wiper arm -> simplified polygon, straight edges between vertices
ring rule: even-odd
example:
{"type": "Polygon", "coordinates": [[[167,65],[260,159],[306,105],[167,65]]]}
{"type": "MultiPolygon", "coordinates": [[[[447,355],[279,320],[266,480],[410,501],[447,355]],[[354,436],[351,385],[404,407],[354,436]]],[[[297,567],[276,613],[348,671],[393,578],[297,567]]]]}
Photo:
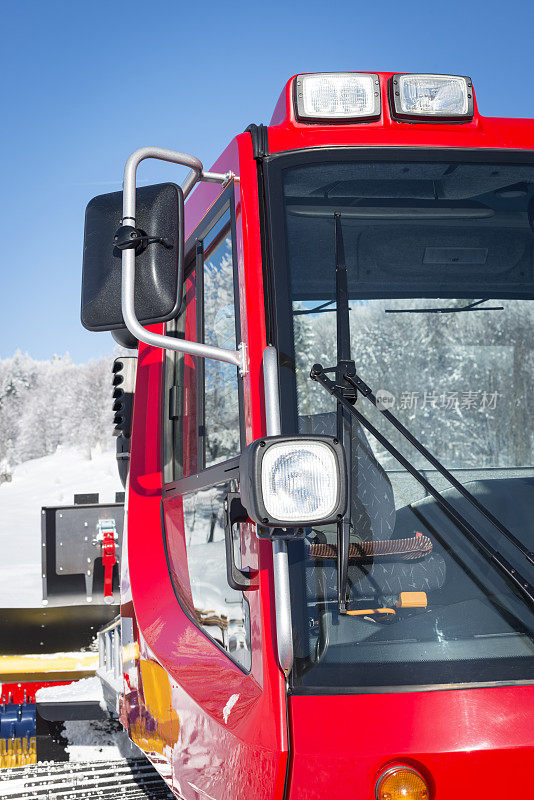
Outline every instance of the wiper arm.
{"type": "MultiPolygon", "coordinates": [[[[352,403],[348,401],[336,383],[329,378],[327,373],[337,372],[338,367],[325,369],[319,364],[315,364],[309,376],[324,387],[348,413],[355,417],[400,464],[414,477],[442,508],[490,559],[519,589],[530,601],[534,604],[534,588],[524,576],[515,568],[494,548],[485,539],[478,531],[425,477],[352,403]]],[[[391,412],[378,406],[377,400],[372,390],[357,374],[353,363],[344,375],[344,380],[369,400],[378,410],[436,469],[466,499],[492,524],[505,536],[530,563],[534,565],[534,553],[530,551],[481,503],[457,480],[391,412]]]]}
{"type": "Polygon", "coordinates": [[[429,308],[416,308],[394,309],[385,309],[385,313],[429,313],[444,314],[465,312],[472,311],[485,311],[504,310],[504,307],[500,306],[486,306],[482,307],[481,304],[487,302],[489,299],[482,299],[473,302],[465,306],[461,307],[429,308]]]}
{"type": "MultiPolygon", "coordinates": [[[[343,446],[349,463],[350,463],[352,443],[352,417],[343,406],[346,403],[350,409],[356,401],[358,391],[347,381],[346,376],[355,373],[354,364],[351,360],[350,327],[348,297],[348,281],[340,213],[334,213],[335,240],[336,292],[337,365],[335,369],[335,387],[344,403],[337,402],[337,435],[343,446]]],[[[337,580],[339,613],[346,614],[347,604],[348,569],[351,522],[351,486],[349,481],[347,503],[347,509],[343,518],[337,525],[337,580]]]]}

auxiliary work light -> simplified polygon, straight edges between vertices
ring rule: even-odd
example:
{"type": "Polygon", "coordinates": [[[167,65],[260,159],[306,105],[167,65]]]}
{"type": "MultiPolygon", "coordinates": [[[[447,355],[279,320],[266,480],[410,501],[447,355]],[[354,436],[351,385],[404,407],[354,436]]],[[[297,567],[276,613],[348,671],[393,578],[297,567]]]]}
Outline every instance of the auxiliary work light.
{"type": "Polygon", "coordinates": [[[255,441],[245,449],[240,460],[240,488],[241,500],[249,515],[256,523],[269,527],[297,527],[334,522],[341,519],[346,509],[346,488],[347,478],[344,451],[338,440],[332,437],[315,435],[311,436],[274,436],[255,441]]]}
{"type": "Polygon", "coordinates": [[[295,90],[296,112],[299,119],[318,121],[342,121],[379,117],[381,112],[379,79],[377,74],[349,73],[316,73],[298,75],[295,82],[295,90]]]}
{"type": "Polygon", "coordinates": [[[429,119],[438,118],[448,118],[458,120],[472,119],[474,111],[472,82],[469,77],[449,75],[411,74],[398,74],[393,76],[391,85],[392,89],[391,94],[394,113],[396,117],[429,119]]]}

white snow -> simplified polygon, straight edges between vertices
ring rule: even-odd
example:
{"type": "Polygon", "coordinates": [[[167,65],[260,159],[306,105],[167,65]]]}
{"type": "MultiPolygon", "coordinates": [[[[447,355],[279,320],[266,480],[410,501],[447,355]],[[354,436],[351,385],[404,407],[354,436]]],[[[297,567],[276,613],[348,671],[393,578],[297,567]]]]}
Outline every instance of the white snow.
{"type": "Polygon", "coordinates": [[[115,492],[122,490],[117,470],[114,451],[93,450],[91,459],[77,449],[60,446],[54,454],[22,463],[14,469],[12,481],[0,484],[0,540],[2,557],[0,565],[0,607],[40,607],[42,599],[41,554],[41,506],[72,505],[74,493],[100,493],[100,502],[115,502],[115,492]]]}
{"type": "Polygon", "coordinates": [[[116,760],[122,758],[132,758],[139,757],[140,751],[129,739],[123,728],[114,719],[98,721],[65,721],[64,726],[64,732],[63,736],[67,738],[69,743],[65,748],[69,756],[69,760],[79,762],[116,760]]]}
{"type": "Polygon", "coordinates": [[[107,708],[104,701],[101,680],[95,676],[93,677],[77,680],[69,684],[57,686],[43,687],[36,692],[36,698],[37,702],[42,703],[81,701],[88,701],[98,703],[103,709],[107,708]]]}

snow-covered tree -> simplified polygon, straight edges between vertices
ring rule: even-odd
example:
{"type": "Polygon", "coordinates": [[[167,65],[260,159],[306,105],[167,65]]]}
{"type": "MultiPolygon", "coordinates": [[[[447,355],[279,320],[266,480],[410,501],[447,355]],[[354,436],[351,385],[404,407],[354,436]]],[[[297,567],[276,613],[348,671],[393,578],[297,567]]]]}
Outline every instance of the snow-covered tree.
{"type": "MultiPolygon", "coordinates": [[[[449,466],[459,467],[494,466],[506,467],[531,465],[534,458],[531,421],[534,414],[533,384],[534,348],[530,340],[534,317],[534,304],[529,301],[492,301],[487,305],[503,305],[503,310],[443,314],[427,313],[386,313],[387,310],[443,306],[465,306],[469,300],[379,300],[350,302],[352,353],[359,374],[373,389],[389,391],[395,398],[394,412],[425,445],[449,466]]],[[[300,415],[335,410],[335,401],[320,387],[309,379],[309,370],[315,360],[328,367],[336,364],[336,316],[334,312],[294,316],[295,352],[300,415]]],[[[429,465],[365,399],[359,398],[359,407],[386,436],[420,468],[429,465]]],[[[388,467],[397,469],[398,463],[369,437],[380,460],[388,467]]],[[[301,311],[302,305],[296,301],[293,308],[301,311]]]]}
{"type": "Polygon", "coordinates": [[[93,447],[112,448],[111,358],[94,360],[84,364],[73,364],[69,356],[55,356],[47,361],[38,361],[18,351],[13,357],[0,361],[0,461],[9,470],[18,463],[53,453],[59,445],[77,446],[89,455],[93,447]]]}

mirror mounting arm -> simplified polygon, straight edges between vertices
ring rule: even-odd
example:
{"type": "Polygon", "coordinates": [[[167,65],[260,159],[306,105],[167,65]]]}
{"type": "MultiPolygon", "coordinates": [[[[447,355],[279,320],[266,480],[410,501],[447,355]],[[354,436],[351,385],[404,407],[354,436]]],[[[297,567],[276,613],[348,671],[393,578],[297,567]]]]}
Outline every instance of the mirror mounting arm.
{"type": "Polygon", "coordinates": [[[155,243],[159,243],[168,248],[173,248],[173,242],[172,238],[159,237],[146,235],[141,229],[128,225],[122,225],[116,232],[114,236],[114,246],[120,250],[129,249],[134,249],[137,255],[144,250],[148,244],[155,243]]]}
{"type": "MultiPolygon", "coordinates": [[[[134,299],[135,277],[135,249],[129,247],[122,250],[122,272],[121,301],[123,318],[126,326],[135,338],[152,346],[182,352],[199,357],[210,358],[232,364],[238,367],[241,375],[245,375],[249,369],[245,343],[241,343],[236,350],[230,350],[197,342],[184,340],[151,332],[142,326],[136,316],[134,299]]],[[[134,151],[127,161],[124,172],[123,195],[123,213],[122,226],[136,229],[136,173],[138,165],[147,158],[162,160],[191,168],[182,186],[184,200],[199,181],[217,182],[225,186],[235,176],[230,172],[223,174],[204,172],[202,162],[194,156],[179,152],[157,147],[145,147],[134,151]]]]}

